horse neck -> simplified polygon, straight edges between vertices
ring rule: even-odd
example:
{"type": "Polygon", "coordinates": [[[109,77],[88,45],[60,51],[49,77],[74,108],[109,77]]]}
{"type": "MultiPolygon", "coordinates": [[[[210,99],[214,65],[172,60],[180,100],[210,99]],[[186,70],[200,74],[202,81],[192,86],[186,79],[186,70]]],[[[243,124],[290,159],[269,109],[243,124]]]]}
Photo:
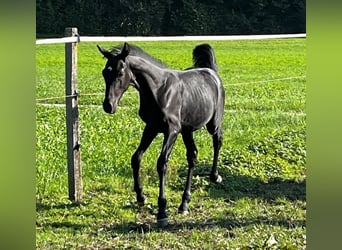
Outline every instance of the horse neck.
{"type": "MultiPolygon", "coordinates": [[[[137,83],[137,88],[139,93],[140,99],[140,105],[139,114],[142,119],[147,123],[151,121],[151,112],[154,112],[159,109],[158,104],[157,106],[158,101],[157,92],[160,86],[162,86],[164,77],[163,74],[164,70],[141,58],[133,56],[128,56],[126,61],[127,61],[130,68],[136,79],[137,83]]],[[[154,117],[152,120],[156,119],[154,117]]]]}
{"type": "Polygon", "coordinates": [[[160,79],[163,79],[164,70],[144,59],[136,56],[127,56],[127,61],[131,70],[133,73],[137,78],[141,78],[142,77],[144,79],[143,84],[144,85],[139,87],[143,88],[148,88],[153,92],[161,86],[163,81],[160,79]]]}

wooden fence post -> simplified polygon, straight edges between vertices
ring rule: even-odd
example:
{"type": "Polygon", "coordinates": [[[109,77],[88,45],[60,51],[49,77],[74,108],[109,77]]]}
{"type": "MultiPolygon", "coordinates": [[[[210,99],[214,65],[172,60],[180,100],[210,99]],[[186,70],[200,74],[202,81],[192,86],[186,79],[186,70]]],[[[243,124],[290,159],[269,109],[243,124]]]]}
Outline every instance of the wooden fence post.
{"type": "MultiPolygon", "coordinates": [[[[66,119],[67,141],[67,154],[68,176],[69,199],[76,203],[80,203],[82,198],[82,171],[80,161],[80,146],[79,123],[78,101],[77,82],[77,42],[72,42],[70,43],[65,43],[65,72],[66,80],[65,84],[66,104],[66,119]]],[[[78,33],[77,28],[68,28],[65,29],[65,37],[78,37],[78,33]]]]}

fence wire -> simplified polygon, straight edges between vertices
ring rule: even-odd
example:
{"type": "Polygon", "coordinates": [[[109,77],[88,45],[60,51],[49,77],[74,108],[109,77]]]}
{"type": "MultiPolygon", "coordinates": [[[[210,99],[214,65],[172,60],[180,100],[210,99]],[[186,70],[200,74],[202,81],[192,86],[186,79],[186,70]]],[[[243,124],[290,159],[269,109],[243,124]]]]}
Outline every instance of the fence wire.
{"type": "MultiPolygon", "coordinates": [[[[292,77],[288,77],[271,79],[257,81],[247,82],[234,83],[228,84],[229,88],[231,86],[240,86],[253,84],[257,84],[268,83],[276,81],[282,81],[296,79],[302,79],[307,77],[305,76],[290,76],[292,77]]],[[[84,94],[80,93],[76,93],[78,94],[60,96],[52,97],[40,98],[36,99],[36,103],[38,104],[42,104],[43,101],[51,100],[62,99],[73,97],[92,96],[101,96],[105,94],[103,93],[86,93],[84,94]]],[[[131,92],[129,91],[125,93],[129,93],[131,94],[135,92],[131,92]]]]}

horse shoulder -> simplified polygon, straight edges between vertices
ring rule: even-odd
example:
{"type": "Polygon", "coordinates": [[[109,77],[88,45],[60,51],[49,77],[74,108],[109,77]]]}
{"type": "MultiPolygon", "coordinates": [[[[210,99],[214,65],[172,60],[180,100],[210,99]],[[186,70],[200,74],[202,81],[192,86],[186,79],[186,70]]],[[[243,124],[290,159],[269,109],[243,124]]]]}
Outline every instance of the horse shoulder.
{"type": "Polygon", "coordinates": [[[176,129],[180,129],[180,120],[182,99],[182,91],[183,93],[182,87],[183,85],[176,71],[168,70],[164,72],[164,77],[161,84],[156,93],[157,95],[157,101],[164,118],[163,117],[164,122],[165,122],[171,126],[175,127],[176,129]]]}

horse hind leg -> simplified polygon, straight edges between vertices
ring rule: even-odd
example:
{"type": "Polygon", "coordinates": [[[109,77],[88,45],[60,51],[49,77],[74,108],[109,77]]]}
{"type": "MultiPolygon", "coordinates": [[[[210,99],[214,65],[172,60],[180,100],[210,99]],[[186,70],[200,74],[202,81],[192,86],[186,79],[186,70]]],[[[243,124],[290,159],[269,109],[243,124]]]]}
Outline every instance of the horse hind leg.
{"type": "Polygon", "coordinates": [[[207,125],[208,132],[213,135],[212,136],[213,140],[213,144],[214,152],[212,169],[210,175],[210,180],[215,183],[220,183],[222,182],[222,178],[218,173],[217,167],[218,161],[219,152],[221,148],[223,139],[223,135],[222,130],[221,128],[215,129],[214,130],[211,126],[207,125]]]}

